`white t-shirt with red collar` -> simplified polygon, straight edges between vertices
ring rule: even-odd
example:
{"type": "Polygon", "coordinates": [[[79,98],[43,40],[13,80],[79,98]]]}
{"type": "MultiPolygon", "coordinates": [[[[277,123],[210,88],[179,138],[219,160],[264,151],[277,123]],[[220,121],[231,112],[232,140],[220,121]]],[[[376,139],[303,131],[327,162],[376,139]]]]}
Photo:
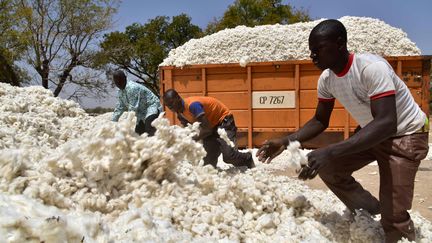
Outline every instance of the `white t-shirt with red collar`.
{"type": "Polygon", "coordinates": [[[373,120],[371,112],[370,101],[376,99],[390,95],[395,95],[397,116],[397,131],[396,136],[412,134],[420,129],[425,123],[426,116],[415,101],[405,83],[397,76],[389,63],[383,58],[379,56],[371,54],[351,54],[347,66],[340,74],[336,74],[329,69],[324,70],[319,79],[318,84],[318,99],[321,101],[332,101],[336,99],[341,103],[362,128],[373,120]]]}

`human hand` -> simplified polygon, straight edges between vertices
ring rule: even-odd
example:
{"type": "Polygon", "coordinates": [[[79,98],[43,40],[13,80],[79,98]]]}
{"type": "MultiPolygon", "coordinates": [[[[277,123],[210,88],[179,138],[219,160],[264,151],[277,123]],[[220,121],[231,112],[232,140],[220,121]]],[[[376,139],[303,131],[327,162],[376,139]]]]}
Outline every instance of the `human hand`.
{"type": "Polygon", "coordinates": [[[298,178],[303,180],[312,179],[318,174],[319,170],[329,162],[331,158],[330,157],[329,150],[326,148],[320,148],[322,149],[317,149],[311,152],[307,155],[308,159],[308,164],[303,166],[299,174],[298,178]]]}
{"type": "Polygon", "coordinates": [[[261,148],[257,151],[256,155],[259,161],[263,162],[264,163],[270,163],[272,160],[274,158],[283,152],[286,148],[285,142],[283,138],[277,138],[279,139],[265,140],[261,148]]]}

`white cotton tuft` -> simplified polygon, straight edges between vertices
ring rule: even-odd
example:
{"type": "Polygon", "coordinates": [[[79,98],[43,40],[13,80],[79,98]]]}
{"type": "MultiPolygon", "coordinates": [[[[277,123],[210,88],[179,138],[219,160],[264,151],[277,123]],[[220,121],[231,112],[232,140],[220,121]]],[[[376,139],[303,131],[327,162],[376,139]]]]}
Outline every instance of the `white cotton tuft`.
{"type": "Polygon", "coordinates": [[[249,62],[250,62],[250,57],[248,56],[244,56],[240,58],[240,62],[239,63],[241,67],[246,67],[249,62]]]}
{"type": "Polygon", "coordinates": [[[227,134],[225,130],[226,129],[220,128],[219,127],[217,131],[221,139],[223,139],[229,146],[234,147],[235,147],[235,144],[229,139],[227,134]]]}

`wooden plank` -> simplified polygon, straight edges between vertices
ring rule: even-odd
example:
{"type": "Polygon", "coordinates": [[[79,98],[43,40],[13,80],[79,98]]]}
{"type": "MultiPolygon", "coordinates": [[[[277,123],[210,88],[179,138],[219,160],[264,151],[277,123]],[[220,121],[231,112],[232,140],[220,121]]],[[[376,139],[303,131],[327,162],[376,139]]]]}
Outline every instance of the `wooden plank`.
{"type": "Polygon", "coordinates": [[[295,90],[295,85],[294,72],[279,72],[277,73],[253,73],[252,76],[254,91],[269,91],[290,90],[295,90]]]}
{"type": "Polygon", "coordinates": [[[344,109],[345,113],[345,117],[344,132],[344,139],[347,139],[349,137],[350,123],[350,114],[345,110],[344,109]]]}
{"type": "Polygon", "coordinates": [[[312,90],[316,90],[317,88],[317,83],[321,73],[316,71],[302,71],[302,69],[301,68],[300,77],[300,89],[303,90],[309,89],[312,90]]]}
{"type": "Polygon", "coordinates": [[[283,127],[287,127],[296,128],[296,118],[295,109],[277,109],[259,110],[255,109],[253,112],[253,120],[254,128],[262,128],[283,127]]]}
{"type": "Polygon", "coordinates": [[[397,75],[401,78],[402,78],[402,61],[400,60],[397,61],[397,66],[396,71],[395,69],[397,75]]]}
{"type": "Polygon", "coordinates": [[[202,96],[202,93],[200,92],[183,92],[178,94],[183,98],[185,98],[195,96],[202,96]]]}
{"type": "Polygon", "coordinates": [[[253,74],[258,73],[278,73],[283,72],[281,73],[290,72],[294,72],[295,70],[295,65],[289,64],[285,64],[287,65],[279,65],[261,66],[255,66],[252,68],[252,72],[253,74]]]}
{"type": "Polygon", "coordinates": [[[429,105],[430,99],[430,85],[431,79],[430,75],[431,71],[431,59],[427,59],[429,60],[423,60],[422,65],[422,77],[423,81],[422,86],[422,95],[421,108],[427,115],[428,118],[430,114],[430,109],[429,105]]]}
{"type": "Polygon", "coordinates": [[[231,110],[232,114],[233,114],[236,125],[239,128],[246,128],[247,130],[249,123],[249,114],[247,109],[245,110],[231,110]]]}
{"type": "Polygon", "coordinates": [[[162,91],[164,92],[169,89],[173,88],[172,71],[173,70],[163,70],[164,74],[164,81],[163,81],[165,85],[165,90],[162,91]]]}
{"type": "Polygon", "coordinates": [[[187,68],[183,69],[173,69],[173,75],[176,76],[199,76],[201,73],[201,69],[203,68],[187,68]]]}
{"type": "Polygon", "coordinates": [[[237,66],[233,66],[231,67],[223,67],[207,68],[207,74],[209,75],[224,74],[222,75],[229,74],[245,74],[247,73],[247,69],[244,67],[237,66]]]}
{"type": "MultiPolygon", "coordinates": [[[[169,87],[166,88],[170,89],[174,88],[174,85],[173,74],[171,70],[168,70],[170,71],[166,73],[169,75],[166,76],[167,80],[167,84],[169,84],[169,87]]],[[[170,117],[169,115],[171,122],[171,124],[175,124],[176,120],[175,113],[173,112],[171,112],[170,117]]],[[[165,110],[170,110],[167,108],[165,108],[165,110]]]]}
{"type": "Polygon", "coordinates": [[[199,79],[197,80],[195,76],[177,76],[173,77],[173,87],[176,91],[181,92],[198,92],[202,93],[203,83],[202,85],[201,75],[199,75],[199,79]]]}
{"type": "Polygon", "coordinates": [[[252,131],[254,123],[253,122],[252,102],[252,78],[251,67],[247,67],[247,74],[248,92],[248,100],[247,98],[248,104],[248,113],[249,117],[248,128],[248,147],[251,148],[252,148],[253,144],[252,131]]]}
{"type": "Polygon", "coordinates": [[[247,90],[247,74],[232,74],[222,75],[224,74],[213,75],[207,74],[208,88],[208,92],[229,91],[243,91],[247,90]]]}
{"type": "MultiPolygon", "coordinates": [[[[251,62],[247,65],[253,67],[259,66],[290,65],[301,64],[301,65],[305,64],[311,66],[311,69],[314,65],[310,59],[303,60],[293,60],[283,61],[261,62],[251,62]]],[[[235,63],[213,64],[202,64],[186,65],[182,67],[166,66],[161,66],[160,68],[165,70],[174,69],[183,69],[200,68],[204,67],[209,68],[221,68],[240,67],[239,63],[235,63]]],[[[385,56],[384,58],[389,61],[400,60],[402,61],[407,60],[432,60],[432,55],[422,55],[420,56],[385,56]]]]}
{"type": "Polygon", "coordinates": [[[423,65],[423,60],[419,59],[420,60],[407,60],[403,61],[403,67],[409,69],[416,69],[421,70],[423,65]]]}
{"type": "Polygon", "coordinates": [[[321,73],[321,70],[316,67],[312,62],[311,60],[310,62],[305,64],[301,65],[300,70],[301,68],[301,72],[308,71],[312,71],[317,73],[321,73]]]}
{"type": "Polygon", "coordinates": [[[301,65],[297,64],[295,66],[295,108],[296,121],[295,126],[295,127],[297,131],[300,127],[300,66],[301,65]]]}
{"type": "Polygon", "coordinates": [[[422,87],[423,79],[422,73],[422,69],[421,67],[405,66],[405,62],[403,63],[401,79],[403,80],[408,87],[413,88],[418,88],[422,87]]]}
{"type": "Polygon", "coordinates": [[[163,106],[162,96],[163,98],[163,93],[164,93],[166,89],[165,88],[165,81],[166,83],[165,79],[164,70],[159,70],[160,83],[159,94],[160,98],[161,96],[161,103],[163,106]]]}
{"type": "MultiPolygon", "coordinates": [[[[329,128],[342,128],[342,130],[345,126],[345,118],[346,114],[344,109],[334,109],[331,116],[329,126],[329,128]]],[[[308,121],[315,115],[315,109],[302,109],[300,115],[300,125],[303,126],[308,121]]]]}
{"type": "Polygon", "coordinates": [[[236,109],[245,110],[249,108],[249,93],[246,91],[239,91],[237,92],[209,92],[208,95],[209,96],[213,97],[219,100],[223,103],[231,110],[236,109]]]}
{"type": "Polygon", "coordinates": [[[410,88],[410,92],[412,95],[416,103],[419,104],[420,107],[423,108],[422,100],[423,94],[423,89],[421,88],[410,88]]]}
{"type": "Polygon", "coordinates": [[[206,68],[202,68],[201,71],[202,83],[203,87],[202,90],[202,94],[203,96],[207,96],[207,83],[206,72],[206,68]]]}

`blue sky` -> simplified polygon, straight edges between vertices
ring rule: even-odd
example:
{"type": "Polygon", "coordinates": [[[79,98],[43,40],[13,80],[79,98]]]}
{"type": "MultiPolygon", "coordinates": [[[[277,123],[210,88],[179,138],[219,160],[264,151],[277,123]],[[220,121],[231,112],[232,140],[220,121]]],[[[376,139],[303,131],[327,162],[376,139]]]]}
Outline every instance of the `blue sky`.
{"type": "MultiPolygon", "coordinates": [[[[392,26],[400,28],[407,33],[409,38],[421,49],[423,55],[432,55],[432,0],[321,0],[293,0],[291,1],[281,1],[285,4],[289,4],[297,8],[302,8],[309,11],[310,16],[315,19],[324,18],[338,18],[345,16],[373,17],[382,20],[392,26]]],[[[204,28],[206,27],[207,23],[217,17],[221,17],[228,6],[234,2],[234,0],[124,0],[120,5],[118,13],[115,17],[115,29],[123,32],[125,27],[135,22],[141,23],[145,23],[150,19],[162,15],[171,17],[183,13],[188,14],[192,19],[192,23],[204,28]]]]}
{"type": "MultiPolygon", "coordinates": [[[[349,16],[370,17],[379,19],[394,27],[400,28],[407,33],[409,38],[421,49],[423,55],[432,55],[432,0],[361,0],[294,0],[290,1],[283,1],[283,4],[289,4],[298,9],[302,8],[308,11],[310,16],[314,19],[325,18],[339,18],[343,16],[349,16]]],[[[123,0],[115,17],[114,30],[124,31],[126,26],[130,25],[135,22],[144,24],[149,20],[157,16],[168,16],[170,17],[185,13],[192,18],[192,23],[199,26],[204,29],[207,25],[207,23],[217,17],[221,17],[227,8],[235,0],[123,0]]],[[[97,102],[94,100],[86,100],[84,106],[89,107],[101,106],[106,107],[113,107],[115,103],[115,92],[112,92],[112,98],[105,99],[104,102],[97,102]]]]}

